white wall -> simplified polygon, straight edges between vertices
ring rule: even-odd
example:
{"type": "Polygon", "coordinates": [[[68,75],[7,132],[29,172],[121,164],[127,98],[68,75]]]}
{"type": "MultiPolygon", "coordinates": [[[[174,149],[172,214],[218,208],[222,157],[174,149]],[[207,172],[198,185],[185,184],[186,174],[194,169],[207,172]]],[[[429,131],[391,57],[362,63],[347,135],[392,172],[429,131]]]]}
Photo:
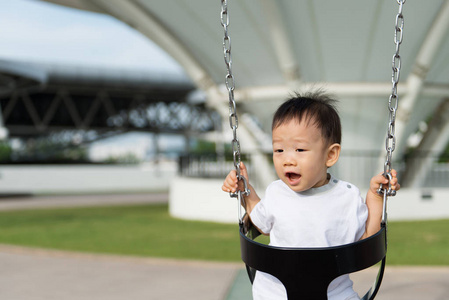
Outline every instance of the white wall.
{"type": "Polygon", "coordinates": [[[0,193],[4,194],[11,193],[45,194],[78,193],[134,192],[147,191],[168,191],[170,180],[175,176],[177,167],[176,163],[161,163],[160,165],[146,164],[125,166],[113,165],[76,165],[72,166],[62,165],[24,165],[6,166],[0,167],[0,193]]]}
{"type": "Polygon", "coordinates": [[[221,188],[223,180],[211,179],[200,179],[180,177],[176,177],[170,184],[169,201],[169,211],[171,216],[183,219],[192,220],[212,221],[230,223],[236,223],[238,220],[238,202],[236,198],[230,198],[228,193],[223,192],[221,188]]]}
{"type": "Polygon", "coordinates": [[[388,220],[417,220],[449,218],[449,188],[437,188],[428,190],[418,189],[401,189],[395,197],[390,197],[388,203],[387,211],[388,211],[388,220]],[[422,194],[430,193],[432,198],[424,198],[422,194]]]}
{"type": "MultiPolygon", "coordinates": [[[[169,200],[170,214],[175,217],[192,220],[196,220],[213,221],[227,223],[236,223],[238,220],[238,214],[237,199],[228,197],[230,196],[221,190],[222,180],[183,178],[177,177],[171,182],[169,200]]],[[[422,195],[423,191],[418,189],[401,189],[397,194],[397,196],[389,198],[387,209],[388,213],[388,220],[409,220],[428,219],[449,218],[449,188],[444,189],[432,189],[432,199],[422,199],[422,195]]],[[[258,191],[259,196],[263,197],[263,191],[258,191]]]]}

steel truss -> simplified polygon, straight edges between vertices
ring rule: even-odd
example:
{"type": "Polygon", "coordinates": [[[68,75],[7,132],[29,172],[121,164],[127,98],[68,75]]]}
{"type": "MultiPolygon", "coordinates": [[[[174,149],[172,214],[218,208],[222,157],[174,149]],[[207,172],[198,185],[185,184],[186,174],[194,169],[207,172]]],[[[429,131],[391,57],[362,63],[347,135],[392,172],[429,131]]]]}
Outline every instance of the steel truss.
{"type": "Polygon", "coordinates": [[[216,112],[201,105],[194,105],[185,101],[190,90],[172,88],[143,90],[135,89],[93,87],[89,88],[66,85],[50,85],[40,89],[34,89],[16,90],[0,98],[0,103],[4,126],[8,129],[10,137],[28,137],[45,136],[55,132],[69,130],[80,130],[85,131],[94,130],[101,133],[113,131],[140,131],[162,133],[196,134],[216,130],[216,126],[220,123],[220,117],[216,112]]]}

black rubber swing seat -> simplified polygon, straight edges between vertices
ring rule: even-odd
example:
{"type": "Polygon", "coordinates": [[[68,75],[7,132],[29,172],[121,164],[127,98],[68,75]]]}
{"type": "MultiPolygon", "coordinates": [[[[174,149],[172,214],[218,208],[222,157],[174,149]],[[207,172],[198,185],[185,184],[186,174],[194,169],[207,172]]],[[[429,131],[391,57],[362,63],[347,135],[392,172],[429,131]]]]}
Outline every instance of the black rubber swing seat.
{"type": "Polygon", "coordinates": [[[361,299],[370,300],[374,298],[380,286],[384,272],[387,246],[386,225],[382,223],[380,231],[369,238],[353,243],[334,247],[320,248],[289,248],[269,246],[253,241],[260,234],[246,216],[240,226],[240,239],[242,259],[245,263],[252,284],[257,270],[273,275],[282,282],[287,292],[288,300],[327,300],[327,289],[332,280],[341,275],[352,273],[371,267],[381,261],[377,277],[372,287],[361,299]]]}

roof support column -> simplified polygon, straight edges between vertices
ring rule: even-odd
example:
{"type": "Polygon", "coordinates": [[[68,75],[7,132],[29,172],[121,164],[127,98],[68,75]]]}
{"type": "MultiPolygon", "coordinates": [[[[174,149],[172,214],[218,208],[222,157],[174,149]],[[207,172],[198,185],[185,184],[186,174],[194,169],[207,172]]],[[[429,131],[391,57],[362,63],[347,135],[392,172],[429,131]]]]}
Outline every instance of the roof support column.
{"type": "Polygon", "coordinates": [[[439,48],[445,37],[449,27],[449,1],[445,1],[442,6],[421,47],[416,58],[412,71],[407,79],[407,93],[400,99],[395,126],[396,146],[396,150],[400,156],[403,154],[406,146],[406,142],[405,129],[408,125],[411,114],[417,100],[423,89],[425,79],[439,48]]]}
{"type": "MultiPolygon", "coordinates": [[[[265,188],[276,178],[274,171],[270,163],[253,134],[249,130],[244,118],[241,117],[241,113],[239,113],[239,117],[238,138],[244,152],[251,154],[251,162],[254,167],[250,181],[256,182],[265,188]]],[[[225,124],[229,124],[228,120],[229,118],[229,109],[226,97],[229,95],[221,93],[216,89],[212,88],[208,90],[208,97],[214,105],[212,106],[220,113],[225,124]]],[[[231,131],[228,125],[224,130],[228,129],[230,133],[231,131]]]]}
{"type": "Polygon", "coordinates": [[[404,173],[404,186],[417,187],[423,187],[427,175],[433,164],[444,151],[449,139],[449,99],[445,99],[437,108],[434,117],[430,123],[428,129],[420,143],[410,158],[404,173]]]}
{"type": "Polygon", "coordinates": [[[269,0],[264,0],[260,2],[270,29],[270,36],[271,44],[274,48],[277,60],[280,68],[290,88],[298,88],[300,83],[300,76],[299,67],[289,38],[287,35],[287,28],[284,22],[279,8],[280,2],[269,0]]]}
{"type": "Polygon", "coordinates": [[[94,2],[97,6],[101,7],[104,11],[136,29],[153,41],[179,62],[189,76],[200,89],[206,90],[211,86],[215,84],[210,77],[195,58],[191,54],[189,50],[160,22],[154,16],[135,1],[129,0],[92,0],[89,2],[94,2]]]}
{"type": "MultiPolygon", "coordinates": [[[[157,44],[178,61],[195,84],[208,95],[207,100],[207,104],[218,111],[224,120],[228,120],[229,112],[227,104],[226,95],[220,92],[218,86],[185,46],[160,22],[154,16],[135,1],[129,0],[92,0],[96,5],[111,15],[135,28],[157,44]]],[[[257,142],[243,123],[239,127],[239,132],[245,145],[245,150],[251,151],[254,154],[264,157],[257,142]]],[[[268,171],[271,167],[267,159],[260,159],[256,164],[258,168],[258,175],[268,171]]]]}

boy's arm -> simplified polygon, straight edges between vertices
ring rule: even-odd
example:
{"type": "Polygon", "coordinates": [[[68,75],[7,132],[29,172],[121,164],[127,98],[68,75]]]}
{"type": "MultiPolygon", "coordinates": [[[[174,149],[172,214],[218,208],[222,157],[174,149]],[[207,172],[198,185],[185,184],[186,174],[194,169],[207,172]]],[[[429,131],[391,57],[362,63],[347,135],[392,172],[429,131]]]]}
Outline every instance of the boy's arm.
{"type": "MultiPolygon", "coordinates": [[[[366,204],[368,208],[368,217],[366,222],[365,231],[361,239],[366,238],[376,233],[380,230],[380,226],[382,218],[383,202],[383,196],[378,194],[377,195],[377,190],[381,184],[388,185],[388,179],[384,177],[382,173],[373,177],[370,182],[370,187],[367,193],[366,200],[366,204]]],[[[398,182],[396,169],[391,170],[392,179],[391,182],[391,188],[396,191],[400,189],[400,186],[398,182]]]]}

